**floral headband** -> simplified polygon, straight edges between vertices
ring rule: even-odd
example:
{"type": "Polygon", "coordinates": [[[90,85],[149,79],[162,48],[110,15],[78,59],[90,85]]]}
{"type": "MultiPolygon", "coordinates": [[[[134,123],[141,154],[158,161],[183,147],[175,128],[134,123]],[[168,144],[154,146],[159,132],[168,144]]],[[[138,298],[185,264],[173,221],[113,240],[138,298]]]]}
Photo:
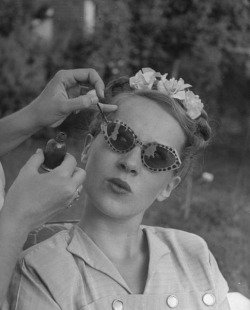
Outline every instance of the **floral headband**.
{"type": "MultiPolygon", "coordinates": [[[[189,84],[185,84],[183,79],[175,80],[177,79],[172,78],[168,80],[167,78],[167,74],[162,75],[150,68],[142,68],[142,70],[138,71],[135,76],[129,78],[127,77],[121,77],[113,81],[108,84],[105,90],[105,103],[109,103],[110,99],[119,93],[134,90],[158,90],[158,91],[166,94],[171,97],[179,100],[184,108],[191,119],[197,119],[201,114],[201,112],[204,106],[200,99],[198,95],[196,95],[191,91],[186,89],[192,86],[189,84]]],[[[97,97],[95,89],[93,89],[89,91],[88,90],[87,95],[97,97]]],[[[57,126],[64,120],[62,120],[55,124],[57,126]]],[[[79,111],[75,112],[78,113],[79,111]]]]}
{"type": "Polygon", "coordinates": [[[183,79],[177,80],[173,78],[169,79],[166,78],[168,74],[161,75],[159,72],[157,72],[150,68],[142,68],[142,70],[138,71],[135,76],[129,78],[129,84],[132,89],[145,90],[149,90],[154,89],[166,94],[171,97],[177,99],[181,102],[187,113],[191,119],[195,119],[199,117],[204,106],[200,99],[198,95],[196,95],[191,91],[186,89],[192,86],[189,84],[185,84],[183,79]]]}

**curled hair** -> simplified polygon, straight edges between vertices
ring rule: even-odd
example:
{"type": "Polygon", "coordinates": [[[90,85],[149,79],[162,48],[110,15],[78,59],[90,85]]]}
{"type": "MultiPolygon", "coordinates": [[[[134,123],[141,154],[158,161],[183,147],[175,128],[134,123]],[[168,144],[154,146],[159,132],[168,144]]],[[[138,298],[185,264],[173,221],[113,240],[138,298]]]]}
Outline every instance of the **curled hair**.
{"type": "MultiPolygon", "coordinates": [[[[146,98],[155,102],[162,106],[164,108],[176,119],[183,130],[186,137],[186,141],[182,149],[180,156],[182,163],[179,169],[173,171],[177,174],[184,178],[192,166],[199,153],[207,146],[211,138],[211,128],[208,121],[208,116],[204,108],[201,112],[200,116],[196,119],[191,119],[186,112],[186,111],[180,100],[169,97],[167,94],[154,90],[135,90],[130,88],[129,83],[129,77],[122,77],[110,82],[105,89],[105,103],[110,104],[117,104],[122,102],[131,97],[139,97],[146,98]]],[[[98,116],[91,124],[90,129],[90,133],[95,136],[100,130],[100,124],[101,120],[98,116]]]]}

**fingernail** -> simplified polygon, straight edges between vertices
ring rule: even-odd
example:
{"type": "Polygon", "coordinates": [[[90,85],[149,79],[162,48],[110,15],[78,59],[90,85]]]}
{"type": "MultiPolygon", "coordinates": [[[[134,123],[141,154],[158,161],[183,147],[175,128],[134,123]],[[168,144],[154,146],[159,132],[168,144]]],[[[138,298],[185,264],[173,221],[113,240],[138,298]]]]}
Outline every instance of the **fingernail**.
{"type": "Polygon", "coordinates": [[[36,151],[36,153],[40,153],[42,151],[39,147],[36,151]]]}
{"type": "Polygon", "coordinates": [[[103,99],[105,95],[104,94],[104,90],[102,90],[101,89],[100,94],[103,99]]]}
{"type": "Polygon", "coordinates": [[[99,102],[99,98],[98,97],[94,95],[95,96],[90,96],[91,100],[92,105],[93,104],[97,104],[99,102]]]}

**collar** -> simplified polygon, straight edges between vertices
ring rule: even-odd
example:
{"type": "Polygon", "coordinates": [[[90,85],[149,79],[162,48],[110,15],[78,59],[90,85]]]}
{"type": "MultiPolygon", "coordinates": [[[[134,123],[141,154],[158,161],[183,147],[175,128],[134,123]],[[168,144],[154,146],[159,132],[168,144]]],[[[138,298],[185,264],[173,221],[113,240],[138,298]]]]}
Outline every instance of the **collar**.
{"type": "MultiPolygon", "coordinates": [[[[112,278],[126,289],[130,293],[132,293],[125,281],[118,271],[114,265],[109,259],[94,242],[80,227],[76,225],[72,229],[70,233],[72,237],[67,249],[71,253],[79,257],[85,261],[85,263],[93,268],[102,272],[112,278]]],[[[141,226],[142,230],[146,235],[148,243],[149,253],[149,262],[147,282],[153,273],[162,257],[170,253],[170,250],[166,243],[163,242],[156,232],[156,229],[153,227],[141,226]]]]}
{"type": "Polygon", "coordinates": [[[110,260],[103,252],[94,242],[80,227],[76,225],[72,228],[71,235],[72,233],[72,238],[67,248],[69,252],[79,257],[85,261],[85,263],[93,268],[102,272],[110,277],[117,282],[122,286],[130,293],[132,293],[128,286],[114,265],[110,260]]]}
{"type": "Polygon", "coordinates": [[[144,226],[142,224],[141,228],[145,233],[147,238],[149,250],[149,259],[148,276],[148,280],[155,270],[157,265],[160,261],[162,257],[169,254],[171,252],[166,242],[165,243],[157,232],[157,228],[156,227],[144,226]]]}

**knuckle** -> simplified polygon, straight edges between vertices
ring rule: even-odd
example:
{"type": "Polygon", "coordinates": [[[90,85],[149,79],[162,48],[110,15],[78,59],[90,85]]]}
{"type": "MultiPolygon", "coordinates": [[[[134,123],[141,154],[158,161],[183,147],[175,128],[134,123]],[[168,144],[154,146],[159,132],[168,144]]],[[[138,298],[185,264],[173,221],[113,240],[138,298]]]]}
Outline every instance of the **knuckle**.
{"type": "Polygon", "coordinates": [[[77,162],[75,157],[69,153],[67,153],[68,158],[71,160],[75,167],[77,164],[77,162]]]}
{"type": "Polygon", "coordinates": [[[55,184],[59,183],[63,184],[64,180],[67,176],[65,172],[65,169],[62,169],[61,166],[59,166],[57,167],[50,172],[49,172],[52,177],[53,175],[53,182],[57,183],[55,184]]]}
{"type": "Polygon", "coordinates": [[[75,187],[71,184],[67,184],[64,189],[64,191],[67,197],[69,197],[69,198],[73,196],[75,192],[75,187]]]}
{"type": "Polygon", "coordinates": [[[85,170],[81,168],[79,168],[80,177],[83,179],[84,177],[85,179],[86,174],[85,170]]]}
{"type": "Polygon", "coordinates": [[[91,68],[90,70],[89,68],[90,73],[95,74],[97,74],[97,71],[95,69],[91,68]]]}
{"type": "Polygon", "coordinates": [[[79,167],[77,167],[77,169],[81,174],[85,174],[85,170],[83,168],[79,167]]]}
{"type": "Polygon", "coordinates": [[[69,110],[69,107],[67,102],[65,101],[61,101],[61,103],[59,109],[62,114],[67,114],[69,110]]]}
{"type": "Polygon", "coordinates": [[[59,70],[55,75],[55,76],[58,80],[62,80],[65,74],[65,70],[59,70]]]}
{"type": "Polygon", "coordinates": [[[87,69],[89,70],[89,74],[94,76],[97,75],[97,71],[95,69],[91,68],[87,69]]]}
{"type": "Polygon", "coordinates": [[[55,171],[56,175],[56,178],[61,180],[63,182],[67,182],[68,178],[68,172],[64,169],[60,168],[62,167],[58,167],[54,170],[57,170],[55,171]]]}

